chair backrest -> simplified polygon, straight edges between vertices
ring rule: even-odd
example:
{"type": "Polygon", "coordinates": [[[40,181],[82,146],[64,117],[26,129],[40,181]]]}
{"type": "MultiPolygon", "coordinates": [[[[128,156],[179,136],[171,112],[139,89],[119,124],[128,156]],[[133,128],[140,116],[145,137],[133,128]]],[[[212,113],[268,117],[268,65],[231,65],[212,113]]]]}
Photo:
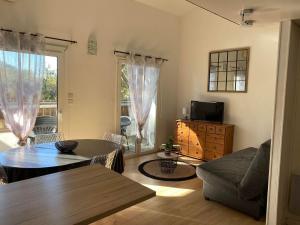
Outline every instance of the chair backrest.
{"type": "Polygon", "coordinates": [[[57,130],[57,118],[52,116],[40,116],[42,117],[37,117],[35,124],[35,128],[34,126],[33,131],[35,134],[46,134],[55,133],[57,130]]]}
{"type": "Polygon", "coordinates": [[[63,134],[61,133],[52,133],[48,134],[39,134],[35,136],[35,144],[40,144],[53,142],[62,141],[63,139],[63,134]]]}
{"type": "Polygon", "coordinates": [[[120,149],[122,144],[123,138],[123,136],[121,135],[111,133],[107,132],[106,132],[103,137],[104,140],[110,141],[115,143],[121,146],[120,147],[120,149]]]}
{"type": "Polygon", "coordinates": [[[39,126],[35,126],[33,129],[34,134],[38,135],[39,134],[47,134],[56,133],[57,128],[55,124],[55,126],[51,125],[37,125],[39,126]]]}
{"type": "Polygon", "coordinates": [[[131,125],[131,118],[127,116],[121,116],[120,119],[120,124],[121,122],[120,126],[122,127],[126,127],[131,125]]]}
{"type": "Polygon", "coordinates": [[[117,150],[115,150],[110,153],[104,155],[100,155],[96,156],[93,157],[91,162],[90,165],[100,164],[106,167],[107,168],[112,170],[113,168],[113,164],[116,156],[117,150]]]}
{"type": "Polygon", "coordinates": [[[8,180],[7,175],[4,169],[1,165],[0,163],[0,185],[3,184],[9,183],[8,182],[8,180]]]}
{"type": "Polygon", "coordinates": [[[52,116],[40,116],[36,118],[36,119],[35,125],[37,126],[42,125],[56,125],[57,123],[57,118],[52,116]]]}

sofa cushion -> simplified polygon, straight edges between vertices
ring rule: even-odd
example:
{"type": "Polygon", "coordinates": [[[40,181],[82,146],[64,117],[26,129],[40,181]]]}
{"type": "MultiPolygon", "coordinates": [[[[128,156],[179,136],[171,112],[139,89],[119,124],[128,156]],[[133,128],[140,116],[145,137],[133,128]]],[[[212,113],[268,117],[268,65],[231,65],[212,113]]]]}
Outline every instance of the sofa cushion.
{"type": "Polygon", "coordinates": [[[260,196],[261,195],[265,192],[267,188],[269,168],[269,164],[270,150],[271,140],[268,140],[261,145],[249,167],[245,175],[241,181],[238,190],[240,198],[246,200],[250,200],[260,196]]]}
{"type": "Polygon", "coordinates": [[[256,154],[257,150],[256,148],[248,148],[243,150],[227,155],[222,158],[204,163],[197,167],[197,175],[206,182],[212,185],[222,186],[226,191],[235,194],[239,194],[237,189],[239,184],[243,178],[251,162],[256,154]]]}

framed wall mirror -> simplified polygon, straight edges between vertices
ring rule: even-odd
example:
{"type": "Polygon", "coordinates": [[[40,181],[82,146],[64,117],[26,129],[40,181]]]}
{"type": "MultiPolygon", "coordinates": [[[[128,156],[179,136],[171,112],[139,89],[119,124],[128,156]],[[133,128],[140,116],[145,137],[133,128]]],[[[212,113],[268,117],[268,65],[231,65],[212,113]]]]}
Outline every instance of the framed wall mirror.
{"type": "Polygon", "coordinates": [[[209,63],[208,86],[208,92],[242,92],[247,93],[248,77],[249,65],[250,47],[242,48],[223,50],[209,52],[209,63]]]}

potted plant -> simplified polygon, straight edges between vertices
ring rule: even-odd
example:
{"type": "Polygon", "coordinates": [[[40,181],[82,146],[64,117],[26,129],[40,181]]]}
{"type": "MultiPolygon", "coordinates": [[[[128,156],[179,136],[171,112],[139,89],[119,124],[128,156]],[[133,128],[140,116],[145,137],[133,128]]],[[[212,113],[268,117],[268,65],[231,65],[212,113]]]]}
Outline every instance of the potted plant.
{"type": "Polygon", "coordinates": [[[165,146],[165,153],[166,155],[170,155],[173,149],[174,141],[173,137],[169,137],[169,138],[165,146]]]}

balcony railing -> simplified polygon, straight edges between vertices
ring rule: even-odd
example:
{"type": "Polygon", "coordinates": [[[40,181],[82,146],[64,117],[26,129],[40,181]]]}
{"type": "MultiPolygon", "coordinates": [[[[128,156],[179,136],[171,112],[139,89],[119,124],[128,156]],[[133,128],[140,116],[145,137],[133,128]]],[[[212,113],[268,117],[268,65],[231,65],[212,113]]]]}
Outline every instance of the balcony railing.
{"type": "MultiPolygon", "coordinates": [[[[40,108],[38,114],[38,116],[52,116],[56,117],[57,115],[57,103],[55,102],[41,102],[40,104],[40,108]]],[[[2,114],[0,111],[0,131],[7,131],[7,128],[5,126],[4,119],[2,114]]]]}
{"type": "Polygon", "coordinates": [[[41,102],[40,107],[38,114],[38,116],[57,116],[57,103],[55,102],[41,102]]]}

